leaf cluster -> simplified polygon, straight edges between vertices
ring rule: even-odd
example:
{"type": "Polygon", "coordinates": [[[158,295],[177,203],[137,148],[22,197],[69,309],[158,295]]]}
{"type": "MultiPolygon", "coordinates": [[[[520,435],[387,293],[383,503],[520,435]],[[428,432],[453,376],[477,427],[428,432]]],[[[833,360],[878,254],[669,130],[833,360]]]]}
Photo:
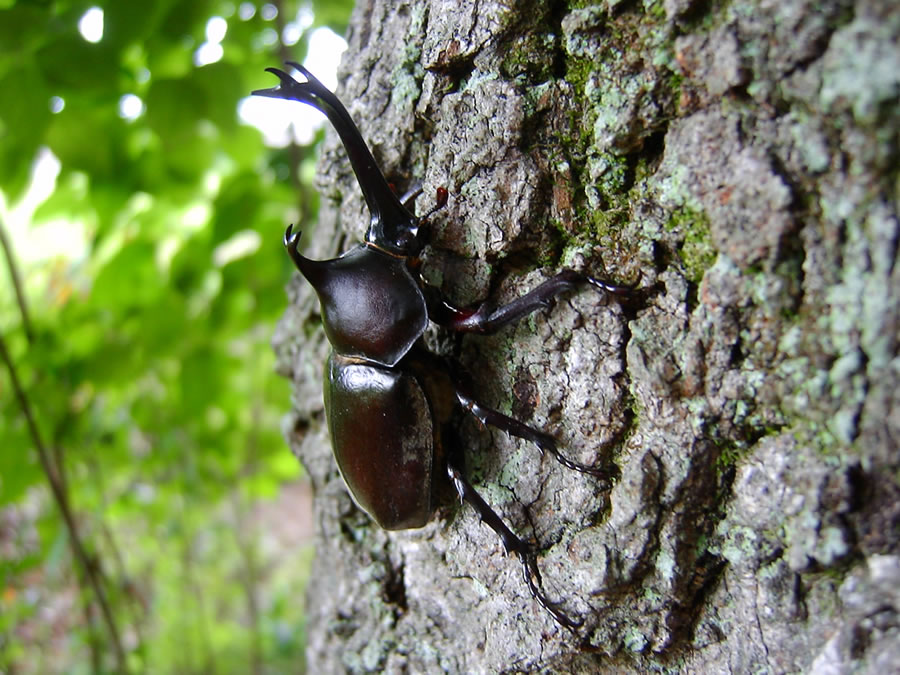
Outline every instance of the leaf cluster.
{"type": "Polygon", "coordinates": [[[308,228],[317,200],[301,166],[312,161],[312,147],[273,151],[265,146],[261,132],[239,121],[238,104],[251,90],[273,84],[263,68],[305,55],[305,39],[286,46],[284,27],[305,6],[316,20],[306,31],[326,23],[342,32],[350,2],[280,2],[61,0],[0,0],[0,221],[11,263],[0,275],[0,333],[28,401],[38,440],[5,372],[0,382],[0,672],[101,672],[112,670],[163,672],[257,671],[302,659],[302,572],[281,570],[262,547],[267,540],[256,516],[261,500],[276,496],[284,483],[298,478],[299,466],[284,445],[279,424],[289,396],[287,383],[276,376],[269,340],[285,301],[283,289],[292,272],[279,240],[288,221],[308,228]],[[220,60],[200,67],[195,60],[212,16],[228,21],[220,60]],[[103,38],[93,44],[79,34],[79,21],[92,6],[103,10],[103,38]],[[67,527],[47,485],[55,477],[75,518],[77,533],[67,527]],[[105,629],[90,570],[100,578],[118,636],[105,629]],[[38,157],[58,159],[56,180],[35,174],[38,157]],[[80,536],[88,553],[81,568],[71,545],[80,536]],[[139,114],[123,114],[125,102],[140,100],[139,114]],[[36,450],[40,441],[46,447],[51,476],[36,450]],[[125,660],[113,658],[119,641],[125,660]]]}

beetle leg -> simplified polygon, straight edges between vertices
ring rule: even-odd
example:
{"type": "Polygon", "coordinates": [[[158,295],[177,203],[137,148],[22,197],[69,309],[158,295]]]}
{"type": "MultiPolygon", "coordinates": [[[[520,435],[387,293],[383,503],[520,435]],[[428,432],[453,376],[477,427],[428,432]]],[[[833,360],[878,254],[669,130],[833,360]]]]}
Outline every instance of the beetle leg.
{"type": "Polygon", "coordinates": [[[427,221],[432,215],[446,206],[449,198],[449,191],[444,187],[437,187],[435,195],[435,205],[420,218],[421,221],[427,221]]]}
{"type": "MultiPolygon", "coordinates": [[[[424,187],[420,180],[412,183],[406,193],[399,197],[400,201],[407,209],[412,210],[415,201],[424,191],[424,187]]],[[[435,193],[436,197],[434,206],[422,216],[418,216],[421,221],[427,220],[433,214],[446,206],[449,197],[449,193],[447,189],[443,187],[438,187],[435,193]]]]}
{"type": "Polygon", "coordinates": [[[483,406],[473,399],[457,385],[456,393],[457,399],[465,409],[477,418],[481,424],[494,426],[512,435],[534,443],[542,453],[548,452],[560,463],[570,469],[605,479],[609,478],[610,472],[604,468],[581,464],[567,458],[559,452],[555,438],[501,413],[483,406]]]}
{"type": "Polygon", "coordinates": [[[618,285],[608,281],[588,276],[573,270],[564,270],[541,284],[529,292],[505,305],[493,307],[488,301],[476,309],[462,309],[454,307],[442,299],[435,289],[429,298],[429,317],[438,324],[459,332],[472,332],[482,334],[489,334],[542,308],[548,307],[554,298],[583,284],[589,284],[600,291],[619,296],[626,296],[634,290],[634,286],[618,285]]]}
{"type": "Polygon", "coordinates": [[[556,603],[552,602],[541,589],[541,578],[533,549],[510,530],[500,517],[484,500],[465,479],[461,473],[451,465],[447,463],[447,473],[462,502],[467,502],[475,509],[482,521],[497,533],[500,538],[505,550],[508,554],[515,553],[520,559],[525,581],[532,595],[543,608],[549,612],[560,625],[573,630],[582,625],[582,621],[576,621],[559,610],[556,603]]]}
{"type": "Polygon", "coordinates": [[[420,180],[415,180],[409,187],[407,191],[401,196],[398,197],[400,201],[407,209],[412,210],[415,199],[422,194],[424,190],[423,185],[420,180]]]}

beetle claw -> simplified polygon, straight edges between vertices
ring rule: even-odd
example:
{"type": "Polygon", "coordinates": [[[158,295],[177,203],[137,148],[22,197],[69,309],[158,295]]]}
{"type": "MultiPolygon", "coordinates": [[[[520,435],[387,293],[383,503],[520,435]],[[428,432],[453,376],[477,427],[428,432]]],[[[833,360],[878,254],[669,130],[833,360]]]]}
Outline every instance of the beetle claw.
{"type": "Polygon", "coordinates": [[[446,206],[449,198],[449,193],[447,189],[443,187],[438,187],[436,191],[436,201],[434,206],[419,219],[422,221],[427,221],[432,215],[446,206]]]}
{"type": "Polygon", "coordinates": [[[526,551],[520,551],[519,556],[522,563],[525,580],[533,597],[545,610],[549,612],[560,625],[571,630],[575,630],[583,626],[583,620],[577,620],[573,619],[558,608],[560,604],[550,600],[542,590],[542,580],[534,552],[530,549],[526,551]]]}
{"type": "Polygon", "coordinates": [[[614,284],[605,280],[585,275],[583,279],[596,288],[603,291],[617,295],[627,295],[635,290],[641,281],[642,273],[639,271],[638,279],[631,284],[625,285],[614,284]]]}
{"type": "Polygon", "coordinates": [[[588,474],[600,479],[609,480],[610,472],[606,469],[602,467],[578,463],[564,456],[558,449],[555,441],[552,437],[548,436],[549,442],[546,447],[538,446],[542,452],[546,451],[550,452],[559,463],[568,468],[575,471],[588,474]]]}

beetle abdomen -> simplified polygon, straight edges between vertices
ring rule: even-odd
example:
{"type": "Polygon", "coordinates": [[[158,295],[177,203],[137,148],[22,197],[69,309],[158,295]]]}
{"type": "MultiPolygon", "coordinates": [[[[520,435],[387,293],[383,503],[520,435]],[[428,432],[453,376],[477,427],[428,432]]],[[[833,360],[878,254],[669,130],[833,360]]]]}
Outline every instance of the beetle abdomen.
{"type": "Polygon", "coordinates": [[[425,526],[433,511],[433,475],[434,447],[432,414],[423,390],[415,377],[402,371],[358,362],[332,353],[327,364],[325,382],[325,409],[335,457],[342,476],[356,502],[384,529],[407,529],[425,526]]]}

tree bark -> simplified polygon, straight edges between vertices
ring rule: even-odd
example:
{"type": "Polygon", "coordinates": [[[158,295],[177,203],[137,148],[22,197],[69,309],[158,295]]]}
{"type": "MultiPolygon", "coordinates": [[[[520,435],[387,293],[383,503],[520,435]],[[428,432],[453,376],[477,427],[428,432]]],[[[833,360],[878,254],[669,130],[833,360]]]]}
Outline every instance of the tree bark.
{"type": "MultiPolygon", "coordinates": [[[[538,545],[546,591],[585,624],[578,631],[563,630],[529,596],[516,561],[468,507],[448,503],[423,530],[384,533],[353,505],[334,466],[323,423],[321,377],[328,346],[320,329],[316,297],[299,277],[288,287],[291,303],[274,340],[282,371],[296,384],[290,442],[313,479],[318,549],[308,596],[309,672],[641,672],[662,668],[686,672],[881,672],[900,662],[900,510],[898,308],[898,130],[900,126],[900,16],[893,0],[792,0],[737,3],[685,0],[585,3],[526,0],[360,0],[352,18],[338,92],[389,178],[401,188],[421,179],[420,214],[433,204],[436,186],[449,188],[450,204],[433,218],[434,236],[425,261],[426,276],[457,304],[517,297],[565,266],[640,287],[632,302],[619,304],[592,290],[581,290],[494,336],[454,339],[430,330],[427,342],[471,371],[480,401],[557,436],[564,454],[583,463],[612,461],[621,473],[610,491],[594,478],[564,468],[529,444],[467,422],[460,430],[470,480],[517,533],[538,545]]],[[[362,237],[369,218],[339,141],[330,133],[320,165],[321,215],[306,252],[313,258],[332,257],[362,237]]]]}

